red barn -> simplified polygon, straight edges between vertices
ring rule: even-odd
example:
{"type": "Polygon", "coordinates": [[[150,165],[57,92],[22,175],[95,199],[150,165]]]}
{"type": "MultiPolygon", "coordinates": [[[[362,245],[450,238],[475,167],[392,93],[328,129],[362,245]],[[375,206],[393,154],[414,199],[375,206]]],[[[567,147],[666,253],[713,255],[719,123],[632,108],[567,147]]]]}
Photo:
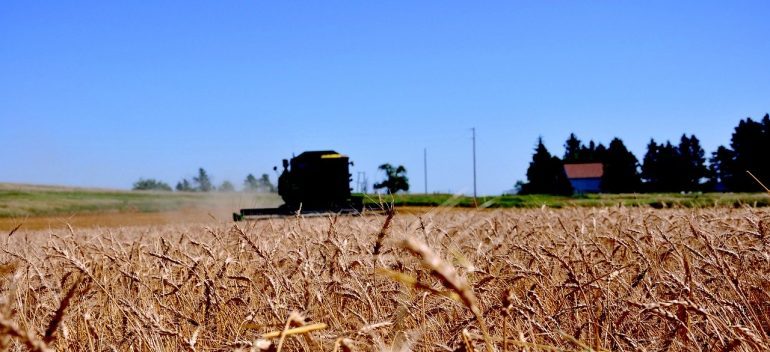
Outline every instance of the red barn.
{"type": "Polygon", "coordinates": [[[601,191],[601,179],[603,175],[603,163],[577,163],[575,164],[565,164],[564,167],[566,174],[576,194],[577,193],[597,193],[601,191]]]}

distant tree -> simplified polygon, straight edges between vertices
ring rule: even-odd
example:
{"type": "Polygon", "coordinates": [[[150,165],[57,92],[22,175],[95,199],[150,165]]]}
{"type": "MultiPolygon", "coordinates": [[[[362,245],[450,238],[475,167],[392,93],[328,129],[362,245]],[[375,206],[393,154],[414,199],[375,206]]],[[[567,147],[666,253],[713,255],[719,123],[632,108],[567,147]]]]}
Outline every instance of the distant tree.
{"type": "Polygon", "coordinates": [[[607,149],[603,144],[599,143],[598,146],[592,139],[588,145],[583,145],[582,144],[577,162],[582,163],[602,163],[607,149]]]}
{"type": "Polygon", "coordinates": [[[612,193],[621,193],[636,192],[640,190],[641,186],[641,177],[638,170],[638,159],[630,152],[619,138],[614,138],[610,143],[608,148],[602,158],[604,166],[604,170],[601,182],[601,188],[603,192],[612,193]]]}
{"type": "Polygon", "coordinates": [[[244,181],[244,190],[249,191],[257,191],[258,189],[259,184],[257,178],[252,174],[248,174],[244,181]]]}
{"type": "Polygon", "coordinates": [[[727,188],[729,184],[734,178],[733,172],[736,169],[734,165],[734,152],[730,149],[720,145],[717,150],[714,152],[709,160],[709,167],[710,187],[714,190],[721,190],[727,188]]]}
{"type": "Polygon", "coordinates": [[[244,181],[244,190],[248,191],[263,192],[277,192],[276,187],[272,183],[269,178],[269,174],[262,174],[258,180],[253,174],[249,174],[244,181]]]}
{"type": "Polygon", "coordinates": [[[681,156],[677,147],[668,142],[658,145],[652,140],[648,146],[647,153],[644,158],[644,162],[642,166],[642,175],[648,183],[646,185],[647,191],[656,192],[679,192],[686,189],[686,178],[683,173],[682,160],[681,156]]]}
{"type": "Polygon", "coordinates": [[[607,152],[607,148],[601,143],[599,143],[593,151],[588,157],[589,162],[603,162],[607,152]]]}
{"type": "Polygon", "coordinates": [[[409,189],[408,179],[406,175],[406,169],[401,165],[394,167],[391,164],[387,163],[379,166],[378,169],[384,171],[386,175],[386,179],[379,183],[375,183],[373,186],[375,190],[385,188],[390,194],[394,194],[401,190],[408,191],[409,189]]]}
{"type": "Polygon", "coordinates": [[[686,185],[686,179],[682,172],[681,157],[678,148],[668,141],[667,140],[666,144],[661,146],[659,156],[659,162],[661,163],[659,173],[660,177],[659,182],[661,192],[679,192],[683,191],[686,185]]]}
{"type": "Polygon", "coordinates": [[[582,144],[575,134],[571,133],[568,139],[566,140],[564,145],[565,149],[565,153],[563,159],[563,163],[603,163],[607,148],[603,145],[601,143],[597,145],[593,140],[589,141],[588,145],[582,144]]]}
{"type": "Polygon", "coordinates": [[[689,138],[683,134],[678,147],[678,154],[681,162],[677,164],[680,170],[680,174],[678,178],[681,178],[682,186],[682,191],[697,191],[702,190],[702,182],[708,173],[708,169],[705,164],[705,153],[698,140],[693,134],[689,138]]]}
{"type": "Polygon", "coordinates": [[[659,166],[658,162],[659,146],[654,139],[651,139],[647,146],[647,151],[643,159],[641,176],[645,181],[645,191],[654,192],[659,178],[659,166]]]}
{"type": "Polygon", "coordinates": [[[526,183],[525,182],[521,180],[517,180],[514,185],[513,189],[510,192],[510,194],[519,194],[523,191],[522,190],[526,183]]]}
{"type": "Polygon", "coordinates": [[[275,186],[272,183],[269,178],[268,174],[262,174],[262,175],[259,180],[258,183],[260,190],[273,193],[277,191],[275,186]]]}
{"type": "Polygon", "coordinates": [[[198,176],[193,177],[193,181],[197,184],[196,190],[203,192],[208,192],[212,190],[213,186],[211,181],[207,173],[203,168],[199,168],[198,172],[198,176]]]}
{"type": "Polygon", "coordinates": [[[521,194],[544,194],[571,195],[573,191],[572,187],[567,177],[561,160],[557,157],[551,155],[543,143],[542,138],[539,138],[532,161],[529,166],[527,172],[528,182],[521,186],[521,194]]]}
{"type": "Polygon", "coordinates": [[[223,192],[234,192],[235,190],[234,185],[229,181],[225,180],[218,188],[218,191],[223,192]]]}
{"type": "Polygon", "coordinates": [[[581,144],[581,142],[574,133],[571,133],[569,137],[566,141],[564,145],[565,149],[565,153],[563,159],[563,163],[578,163],[583,162],[585,149],[585,146],[581,144]]]}
{"type": "Polygon", "coordinates": [[[133,190],[151,190],[168,191],[172,191],[172,189],[167,183],[153,179],[145,179],[141,178],[133,184],[133,190]]]}
{"type": "Polygon", "coordinates": [[[588,146],[584,145],[581,146],[581,153],[580,153],[582,157],[580,161],[584,163],[593,162],[597,161],[596,149],[597,147],[594,141],[590,140],[588,146]]]}
{"type": "Polygon", "coordinates": [[[177,183],[176,188],[177,191],[188,192],[194,191],[195,190],[187,179],[183,179],[177,183]]]}
{"type": "Polygon", "coordinates": [[[722,181],[727,189],[733,191],[758,191],[762,189],[745,171],[749,171],[767,186],[770,181],[770,147],[770,115],[766,114],[761,121],[754,121],[750,118],[740,121],[731,137],[731,153],[723,153],[723,158],[731,154],[732,160],[722,160],[723,176],[726,176],[722,181]]]}

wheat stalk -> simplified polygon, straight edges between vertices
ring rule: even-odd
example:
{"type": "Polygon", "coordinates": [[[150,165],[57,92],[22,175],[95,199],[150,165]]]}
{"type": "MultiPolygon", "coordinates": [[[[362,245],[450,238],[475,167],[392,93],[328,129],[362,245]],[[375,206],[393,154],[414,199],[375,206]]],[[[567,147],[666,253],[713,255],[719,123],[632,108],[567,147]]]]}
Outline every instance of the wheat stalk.
{"type": "Polygon", "coordinates": [[[430,270],[433,275],[437,277],[447,286],[458,294],[465,305],[470,309],[477,321],[484,337],[485,345],[487,352],[493,352],[491,341],[487,327],[485,323],[476,297],[471,288],[464,279],[458,276],[454,267],[442,260],[425,244],[414,239],[407,239],[402,244],[405,248],[421,257],[423,265],[430,270]]]}

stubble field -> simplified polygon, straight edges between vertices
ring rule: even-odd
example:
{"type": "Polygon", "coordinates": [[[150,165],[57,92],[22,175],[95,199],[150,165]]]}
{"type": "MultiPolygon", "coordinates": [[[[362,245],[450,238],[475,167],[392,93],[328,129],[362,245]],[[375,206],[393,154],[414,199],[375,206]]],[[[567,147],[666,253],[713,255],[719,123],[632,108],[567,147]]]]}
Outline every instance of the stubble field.
{"type": "Polygon", "coordinates": [[[20,230],[2,237],[0,256],[0,350],[230,351],[514,351],[591,350],[648,351],[758,351],[770,349],[770,211],[757,208],[655,209],[619,207],[511,210],[440,210],[360,217],[276,219],[241,223],[224,222],[103,229],[60,228],[40,232],[20,230]]]}

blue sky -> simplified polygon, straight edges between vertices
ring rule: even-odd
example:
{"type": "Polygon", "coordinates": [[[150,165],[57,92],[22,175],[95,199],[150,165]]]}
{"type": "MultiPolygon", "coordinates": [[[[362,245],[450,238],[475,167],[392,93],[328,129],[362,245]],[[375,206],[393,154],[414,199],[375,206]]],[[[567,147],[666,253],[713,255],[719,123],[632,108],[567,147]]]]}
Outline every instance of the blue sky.
{"type": "Polygon", "coordinates": [[[759,118],[770,110],[770,2],[665,1],[345,2],[170,1],[164,2],[110,1],[3,1],[0,5],[0,182],[13,182],[127,188],[140,177],[153,177],[173,184],[204,166],[217,184],[225,179],[240,185],[246,174],[270,173],[282,158],[307,150],[334,149],[349,155],[356,163],[351,172],[365,171],[372,182],[382,177],[375,168],[384,161],[407,166],[414,191],[423,192],[423,147],[428,149],[429,191],[471,192],[472,186],[470,127],[477,127],[478,193],[494,195],[510,188],[524,176],[537,138],[542,135],[550,151],[561,156],[568,133],[606,143],[616,135],[641,159],[649,138],[677,140],[682,133],[696,134],[708,153],[729,142],[733,127],[745,116],[759,118]]]}

